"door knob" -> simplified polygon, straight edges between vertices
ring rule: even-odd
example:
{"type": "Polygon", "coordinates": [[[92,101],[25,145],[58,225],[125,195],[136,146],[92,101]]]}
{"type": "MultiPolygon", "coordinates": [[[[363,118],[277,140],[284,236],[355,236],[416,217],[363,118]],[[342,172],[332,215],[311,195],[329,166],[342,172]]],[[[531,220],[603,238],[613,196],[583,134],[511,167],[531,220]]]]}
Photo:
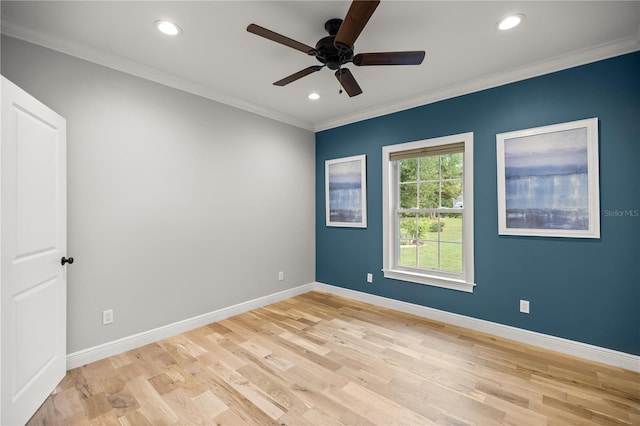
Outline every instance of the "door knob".
{"type": "Polygon", "coordinates": [[[61,263],[64,267],[65,263],[73,264],[74,260],[73,257],[69,257],[69,258],[62,257],[61,259],[61,263]]]}

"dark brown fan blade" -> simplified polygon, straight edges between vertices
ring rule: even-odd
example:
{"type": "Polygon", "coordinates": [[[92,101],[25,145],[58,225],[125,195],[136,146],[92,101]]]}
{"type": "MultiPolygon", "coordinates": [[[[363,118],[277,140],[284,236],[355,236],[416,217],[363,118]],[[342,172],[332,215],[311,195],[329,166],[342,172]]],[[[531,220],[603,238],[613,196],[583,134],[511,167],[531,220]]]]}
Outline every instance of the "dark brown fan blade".
{"type": "Polygon", "coordinates": [[[318,65],[316,66],[311,66],[295,73],[278,81],[273,83],[274,85],[279,86],[284,86],[293,82],[312,73],[316,72],[323,68],[323,66],[318,65]]]}
{"type": "Polygon", "coordinates": [[[250,24],[247,28],[248,32],[255,34],[270,40],[284,45],[300,51],[310,55],[314,55],[316,51],[313,47],[309,46],[297,41],[272,31],[254,24],[250,24]]]}
{"type": "Polygon", "coordinates": [[[337,70],[335,74],[340,83],[350,97],[356,96],[362,93],[362,90],[353,76],[349,69],[343,68],[337,70]]]}
{"type": "Polygon", "coordinates": [[[418,65],[423,62],[425,55],[425,51],[407,51],[403,52],[392,52],[366,53],[358,54],[353,57],[353,64],[357,66],[388,65],[418,65]]]}
{"type": "Polygon", "coordinates": [[[338,49],[348,49],[352,47],[377,7],[380,2],[379,0],[372,1],[354,0],[351,5],[344,20],[343,21],[338,32],[335,37],[334,43],[338,49]]]}

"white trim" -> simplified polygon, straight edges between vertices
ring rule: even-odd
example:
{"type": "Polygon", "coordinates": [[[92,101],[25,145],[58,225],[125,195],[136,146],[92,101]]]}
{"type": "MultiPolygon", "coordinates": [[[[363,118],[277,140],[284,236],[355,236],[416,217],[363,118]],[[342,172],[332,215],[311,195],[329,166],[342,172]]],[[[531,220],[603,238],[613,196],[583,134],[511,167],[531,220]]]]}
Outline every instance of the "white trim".
{"type": "Polygon", "coordinates": [[[468,282],[464,280],[431,275],[402,270],[389,270],[383,269],[382,271],[385,278],[398,280],[450,289],[455,290],[472,293],[476,284],[472,282],[468,282]]]}
{"type": "Polygon", "coordinates": [[[311,291],[315,288],[315,283],[303,285],[220,309],[150,330],[125,337],[109,342],[75,352],[67,355],[66,360],[68,370],[118,354],[178,334],[237,315],[299,295],[311,291]]]}
{"type": "Polygon", "coordinates": [[[314,282],[244,302],[191,318],[75,352],[67,355],[67,369],[71,369],[115,355],[184,332],[237,315],[311,291],[317,290],[367,303],[482,332],[578,357],[634,371],[640,373],[640,356],[630,354],[509,326],[392,299],[317,282],[314,282]]]}
{"type": "Polygon", "coordinates": [[[313,289],[375,305],[396,310],[434,320],[505,338],[593,361],[633,371],[640,372],[640,356],[544,334],[449,312],[375,295],[326,284],[316,282],[313,289]]]}
{"type": "Polygon", "coordinates": [[[205,98],[284,123],[310,131],[314,131],[314,125],[290,115],[256,105],[248,101],[229,94],[218,91],[172,74],[117,55],[110,54],[88,46],[82,43],[45,34],[38,31],[26,28],[20,25],[3,19],[1,30],[2,34],[60,52],[78,58],[119,71],[205,98]]]}
{"type": "Polygon", "coordinates": [[[640,24],[637,35],[632,35],[616,40],[532,64],[530,64],[459,83],[432,91],[420,94],[412,98],[406,98],[398,102],[392,102],[335,119],[331,119],[315,124],[315,132],[326,130],[385,115],[461,96],[552,73],[630,53],[640,50],[640,24]]]}
{"type": "Polygon", "coordinates": [[[219,102],[252,112],[294,126],[317,132],[412,108],[417,107],[519,81],[622,55],[640,50],[640,24],[637,33],[619,39],[539,62],[492,74],[425,93],[397,102],[392,102],[366,110],[317,123],[309,123],[289,115],[253,104],[228,94],[221,93],[175,76],[114,55],[110,55],[80,43],[44,34],[7,20],[3,18],[0,30],[3,34],[124,72],[219,102]]]}
{"type": "Polygon", "coordinates": [[[454,135],[398,144],[382,146],[383,189],[382,196],[383,228],[383,274],[387,278],[467,292],[473,292],[475,286],[474,279],[474,246],[473,167],[474,157],[473,146],[474,136],[473,131],[454,135]],[[397,236],[394,232],[396,212],[394,206],[397,202],[396,181],[398,173],[390,159],[391,153],[464,142],[463,192],[464,196],[463,229],[463,271],[462,276],[450,277],[445,274],[431,273],[420,271],[409,271],[396,267],[397,245],[396,247],[397,236]],[[392,196],[396,201],[392,203],[392,196]]]}

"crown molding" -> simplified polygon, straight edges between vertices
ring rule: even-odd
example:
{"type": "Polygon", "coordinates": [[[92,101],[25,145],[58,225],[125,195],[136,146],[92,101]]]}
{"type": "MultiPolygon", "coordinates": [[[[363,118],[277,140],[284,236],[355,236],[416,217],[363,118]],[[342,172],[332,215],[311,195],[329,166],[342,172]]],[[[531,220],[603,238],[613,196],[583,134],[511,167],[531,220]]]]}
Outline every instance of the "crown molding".
{"type": "Polygon", "coordinates": [[[640,22],[635,33],[623,38],[532,64],[489,75],[460,84],[456,84],[395,102],[391,102],[383,105],[338,118],[317,123],[311,123],[281,112],[259,106],[248,101],[181,78],[177,76],[116,55],[106,53],[77,42],[44,34],[7,20],[3,20],[1,28],[2,34],[48,48],[75,57],[199,96],[287,124],[307,130],[317,132],[413,108],[527,79],[602,60],[640,50],[640,22]]]}
{"type": "Polygon", "coordinates": [[[104,52],[74,41],[45,34],[4,19],[3,18],[1,28],[2,34],[100,65],[205,98],[214,101],[310,131],[314,131],[314,125],[295,117],[273,110],[259,106],[247,101],[193,82],[170,73],[115,55],[104,52]]]}
{"type": "Polygon", "coordinates": [[[316,124],[314,130],[317,132],[405,110],[472,93],[539,76],[594,62],[640,50],[640,23],[637,33],[617,40],[577,51],[567,55],[559,56],[532,64],[489,75],[460,84],[453,85],[397,102],[387,104],[334,120],[330,120],[316,124]]]}

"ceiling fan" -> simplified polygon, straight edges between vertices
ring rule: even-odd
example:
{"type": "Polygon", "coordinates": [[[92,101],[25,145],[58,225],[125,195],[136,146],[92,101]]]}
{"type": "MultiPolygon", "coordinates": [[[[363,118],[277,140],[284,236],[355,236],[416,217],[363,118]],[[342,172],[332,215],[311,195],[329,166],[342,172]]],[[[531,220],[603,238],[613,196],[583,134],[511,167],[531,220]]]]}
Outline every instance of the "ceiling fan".
{"type": "Polygon", "coordinates": [[[247,28],[249,32],[300,51],[316,58],[322,65],[314,65],[299,71],[273,83],[277,86],[284,86],[320,70],[326,66],[332,70],[336,70],[335,74],[341,85],[350,97],[361,94],[362,90],[348,68],[343,68],[344,64],[351,63],[357,66],[390,65],[420,65],[425,57],[425,51],[405,51],[393,52],[361,53],[354,55],[354,44],[380,2],[379,0],[370,1],[354,0],[351,5],[344,20],[338,19],[329,19],[324,26],[329,35],[321,39],[316,43],[315,48],[254,24],[250,24],[247,28]]]}

